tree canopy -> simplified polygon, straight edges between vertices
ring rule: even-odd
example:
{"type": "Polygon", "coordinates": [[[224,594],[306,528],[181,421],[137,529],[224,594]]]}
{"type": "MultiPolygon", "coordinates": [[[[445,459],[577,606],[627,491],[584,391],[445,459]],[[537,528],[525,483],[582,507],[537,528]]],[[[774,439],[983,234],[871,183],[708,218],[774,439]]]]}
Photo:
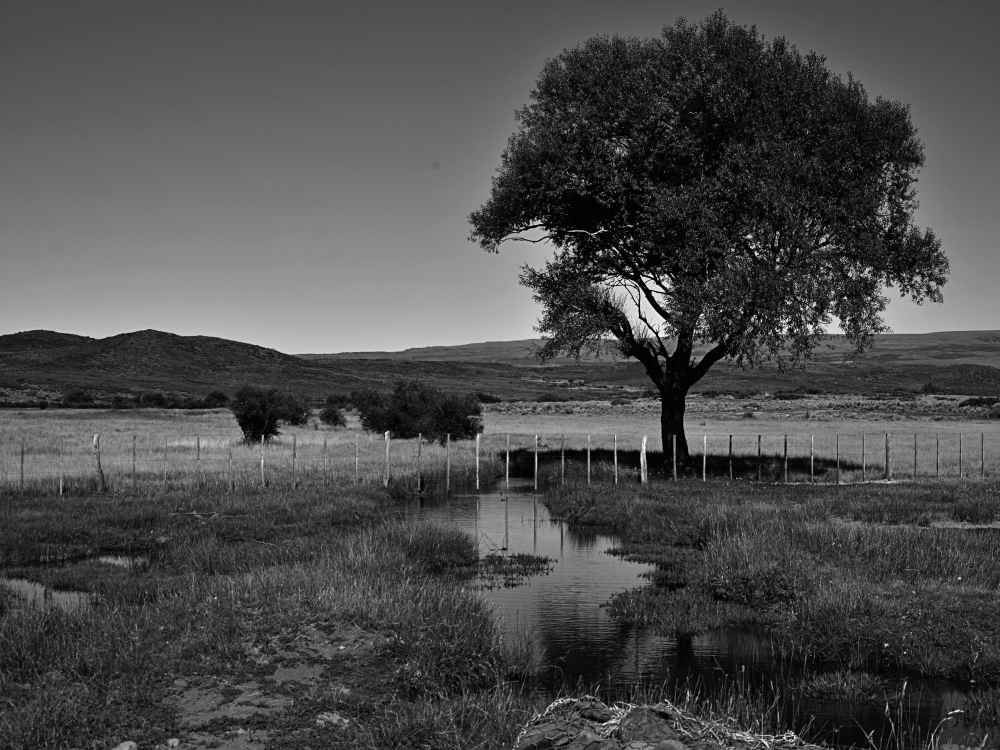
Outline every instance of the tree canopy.
{"type": "Polygon", "coordinates": [[[889,286],[918,302],[940,300],[949,265],[933,232],[914,225],[916,176],[925,159],[906,105],[868,96],[860,82],[832,74],[819,54],[803,54],[781,37],[767,42],[754,28],[734,25],[720,11],[696,25],[682,19],[654,39],[596,37],[547,61],[503,153],[488,201],[470,215],[472,240],[493,253],[505,239],[550,244],[555,252],[540,268],[523,267],[520,279],[541,305],[542,357],[605,350],[640,361],[663,397],[662,435],[677,434],[686,456],[682,425],[685,393],[721,358],[748,367],[771,359],[783,364],[807,358],[832,324],[838,323],[859,352],[872,344],[874,334],[887,330],[883,320],[889,286]],[[699,361],[692,353],[698,344],[710,347],[699,361]]]}

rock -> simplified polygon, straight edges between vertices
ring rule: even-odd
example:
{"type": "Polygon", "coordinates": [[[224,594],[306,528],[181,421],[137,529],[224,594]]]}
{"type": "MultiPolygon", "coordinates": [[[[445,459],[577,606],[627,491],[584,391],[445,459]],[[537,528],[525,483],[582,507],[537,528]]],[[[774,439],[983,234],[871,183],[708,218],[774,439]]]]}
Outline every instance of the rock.
{"type": "Polygon", "coordinates": [[[669,716],[655,709],[655,707],[646,706],[634,708],[619,724],[619,738],[626,743],[632,740],[641,739],[655,747],[656,743],[668,740],[675,740],[678,736],[672,727],[669,716]]]}
{"type": "Polygon", "coordinates": [[[138,746],[136,742],[132,741],[124,741],[113,748],[113,750],[138,750],[138,746]]]}
{"type": "Polygon", "coordinates": [[[324,712],[319,715],[316,720],[316,724],[320,726],[324,726],[328,725],[333,726],[345,726],[349,721],[335,712],[324,712]]]}

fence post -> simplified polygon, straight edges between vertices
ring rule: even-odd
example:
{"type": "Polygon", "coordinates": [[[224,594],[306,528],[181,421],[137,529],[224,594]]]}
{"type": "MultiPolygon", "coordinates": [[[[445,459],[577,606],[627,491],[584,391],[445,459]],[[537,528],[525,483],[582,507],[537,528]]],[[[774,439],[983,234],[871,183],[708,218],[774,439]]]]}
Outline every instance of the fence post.
{"type": "Polygon", "coordinates": [[[94,451],[95,453],[97,476],[98,474],[99,490],[104,493],[107,489],[105,476],[102,467],[101,461],[100,438],[100,434],[94,434],[94,451]]]}
{"type": "Polygon", "coordinates": [[[707,481],[707,433],[703,438],[703,482],[707,481]]]}
{"type": "Polygon", "coordinates": [[[760,482],[762,478],[762,435],[758,434],[757,449],[757,481],[760,482]]]}
{"type": "Polygon", "coordinates": [[[20,468],[19,491],[23,497],[24,492],[24,472],[25,450],[25,444],[23,436],[20,441],[20,468]]]}
{"type": "Polygon", "coordinates": [[[811,435],[810,448],[810,482],[811,484],[815,483],[814,474],[814,435],[815,434],[811,435]]]}
{"type": "Polygon", "coordinates": [[[733,451],[732,449],[733,437],[731,433],[729,436],[729,478],[731,482],[733,479],[733,451]]]}
{"type": "Polygon", "coordinates": [[[865,483],[866,481],[866,437],[864,433],[862,433],[862,482],[865,483]]]}
{"type": "MultiPolygon", "coordinates": [[[[196,436],[196,478],[197,486],[200,488],[202,484],[202,480],[200,458],[200,436],[196,436]]],[[[294,457],[293,459],[293,468],[294,466],[294,457]]],[[[293,477],[294,475],[294,467],[293,469],[293,477]]],[[[293,446],[294,444],[294,437],[293,439],[293,446]]],[[[293,450],[293,456],[294,454],[294,448],[293,450]]]]}
{"type": "Polygon", "coordinates": [[[839,438],[839,432],[836,436],[836,484],[840,485],[841,481],[840,470],[840,461],[839,438]]]}
{"type": "Polygon", "coordinates": [[[292,452],[291,464],[292,484],[293,490],[297,488],[296,470],[297,454],[297,436],[293,435],[292,452]]]}
{"type": "Polygon", "coordinates": [[[913,478],[916,479],[918,472],[918,435],[914,433],[914,453],[913,474],[913,478]]]}
{"type": "Polygon", "coordinates": [[[235,492],[235,482],[233,472],[233,466],[232,443],[231,439],[227,441],[228,443],[228,474],[230,491],[235,492]]]}
{"type": "Polygon", "coordinates": [[[788,444],[787,433],[784,437],[784,483],[788,483],[788,444]]]}
{"type": "Polygon", "coordinates": [[[676,482],[678,477],[677,472],[677,458],[676,435],[671,435],[672,449],[672,460],[673,464],[672,469],[673,481],[676,482]]]}
{"type": "Polygon", "coordinates": [[[59,471],[59,495],[62,496],[64,492],[64,477],[63,454],[62,446],[63,444],[61,437],[57,442],[58,449],[59,471]]]}
{"type": "Polygon", "coordinates": [[[323,483],[325,487],[328,483],[328,439],[326,435],[324,435],[323,442],[323,483]]]}
{"type": "Polygon", "coordinates": [[[981,433],[981,471],[980,475],[981,479],[985,477],[985,433],[981,433]]]}
{"type": "Polygon", "coordinates": [[[641,444],[640,455],[640,480],[642,484],[648,484],[648,470],[646,449],[647,445],[647,436],[643,435],[641,444]]]}
{"type": "Polygon", "coordinates": [[[561,485],[565,485],[565,436],[564,433],[561,437],[561,485]]]}
{"type": "Polygon", "coordinates": [[[162,486],[165,491],[167,484],[168,462],[168,439],[166,436],[164,439],[164,456],[163,469],[162,486]]]}
{"type": "Polygon", "coordinates": [[[963,434],[959,432],[959,478],[962,478],[964,469],[963,464],[963,434]]]}
{"type": "Polygon", "coordinates": [[[613,459],[614,467],[614,482],[617,486],[618,482],[618,470],[617,447],[617,435],[614,435],[613,459]]]}
{"type": "Polygon", "coordinates": [[[476,434],[475,459],[476,485],[476,490],[480,490],[480,434],[476,434]]]}
{"type": "Polygon", "coordinates": [[[589,487],[591,483],[591,437],[589,434],[587,437],[587,483],[589,487]]]}
{"type": "Polygon", "coordinates": [[[508,432],[506,439],[505,464],[505,484],[507,489],[509,490],[510,473],[510,436],[508,432]]]}
{"type": "Polygon", "coordinates": [[[450,432],[446,436],[446,494],[450,492],[450,463],[451,465],[450,456],[450,432]]]}
{"type": "Polygon", "coordinates": [[[360,434],[356,434],[355,451],[355,485],[358,485],[360,482],[359,465],[359,446],[360,434]]]}
{"type": "Polygon", "coordinates": [[[260,462],[261,484],[262,488],[266,488],[267,484],[265,470],[265,439],[263,435],[261,437],[261,453],[260,462]]]}
{"type": "Polygon", "coordinates": [[[885,480],[891,480],[892,473],[891,468],[890,441],[890,433],[886,433],[885,440],[885,480]]]}
{"type": "Polygon", "coordinates": [[[132,447],[132,488],[134,494],[137,489],[136,457],[136,436],[133,434],[132,447]]]}
{"type": "Polygon", "coordinates": [[[939,444],[939,433],[936,433],[935,436],[936,447],[935,452],[935,477],[940,479],[939,444]]]}
{"type": "Polygon", "coordinates": [[[534,435],[534,481],[533,488],[537,493],[538,485],[538,444],[539,442],[538,435],[534,435]]]}
{"type": "MultiPolygon", "coordinates": [[[[421,453],[422,433],[418,433],[417,456],[417,482],[416,487],[418,494],[421,490],[421,453]]],[[[478,440],[478,434],[477,436],[477,442],[478,440]]]]}
{"type": "Polygon", "coordinates": [[[385,460],[384,483],[384,487],[388,487],[390,472],[390,432],[386,431],[384,435],[385,443],[385,460]]]}

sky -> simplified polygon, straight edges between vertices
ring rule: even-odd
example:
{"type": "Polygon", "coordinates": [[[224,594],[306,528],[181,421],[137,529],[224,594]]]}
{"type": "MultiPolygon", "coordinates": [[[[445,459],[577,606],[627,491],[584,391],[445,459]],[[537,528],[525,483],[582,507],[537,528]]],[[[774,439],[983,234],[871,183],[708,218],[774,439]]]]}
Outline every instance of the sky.
{"type": "Polygon", "coordinates": [[[907,103],[925,146],[926,165],[919,178],[917,224],[934,228],[952,265],[943,305],[920,306],[895,298],[885,317],[895,333],[1000,328],[1000,258],[996,240],[1000,226],[1000,86],[999,3],[925,0],[678,2],[461,1],[349,2],[182,0],[136,2],[3,0],[0,17],[0,334],[43,328],[99,338],[149,328],[181,334],[220,336],[293,353],[386,350],[532,337],[539,309],[516,279],[522,263],[541,264],[550,249],[508,242],[493,256],[469,241],[468,214],[485,202],[502,150],[545,60],[596,35],[654,36],[681,16],[697,22],[722,6],[729,18],[826,56],[829,69],[861,80],[869,94],[907,103]]]}

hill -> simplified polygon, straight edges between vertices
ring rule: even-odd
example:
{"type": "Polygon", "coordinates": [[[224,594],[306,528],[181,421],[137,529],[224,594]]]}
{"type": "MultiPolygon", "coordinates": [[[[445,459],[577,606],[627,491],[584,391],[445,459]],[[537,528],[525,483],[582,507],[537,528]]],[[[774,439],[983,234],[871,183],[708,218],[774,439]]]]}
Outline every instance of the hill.
{"type": "MultiPolygon", "coordinates": [[[[417,378],[450,391],[482,391],[508,400],[563,399],[606,399],[616,395],[637,395],[652,388],[641,366],[631,361],[558,359],[542,365],[529,357],[536,340],[484,343],[389,352],[293,355],[249,344],[208,336],[186,336],[148,330],[97,339],[48,331],[30,331],[0,336],[0,398],[17,402],[44,398],[52,400],[71,387],[83,387],[102,400],[154,390],[198,397],[214,389],[231,392],[244,383],[273,387],[318,399],[332,393],[346,394],[363,387],[388,388],[396,378],[417,378]]],[[[771,366],[749,372],[718,364],[694,390],[745,393],[791,390],[862,394],[924,391],[976,395],[1000,395],[1000,331],[889,335],[878,337],[876,349],[863,358],[849,359],[849,349],[842,337],[833,337],[808,368],[780,372],[771,366]]]]}

